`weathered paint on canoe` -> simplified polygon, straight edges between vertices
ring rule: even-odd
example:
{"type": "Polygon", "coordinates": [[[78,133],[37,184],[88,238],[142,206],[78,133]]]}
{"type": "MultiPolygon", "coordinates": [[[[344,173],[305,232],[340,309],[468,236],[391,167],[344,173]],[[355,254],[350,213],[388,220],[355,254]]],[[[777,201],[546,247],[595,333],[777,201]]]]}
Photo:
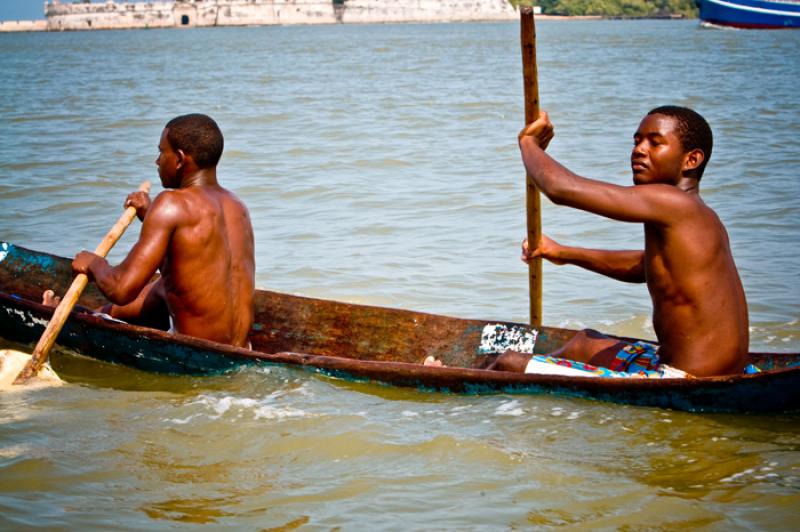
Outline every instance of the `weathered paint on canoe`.
{"type": "MultiPolygon", "coordinates": [[[[749,360],[765,370],[760,374],[694,379],[611,379],[517,374],[474,369],[485,357],[477,352],[483,327],[492,321],[462,319],[416,312],[314,299],[258,290],[256,297],[256,322],[251,333],[252,351],[153,329],[111,321],[84,313],[73,313],[57,343],[91,357],[152,372],[197,375],[220,373],[255,364],[278,364],[294,366],[336,378],[375,382],[442,392],[478,394],[489,393],[554,393],[602,400],[691,411],[764,412],[800,410],[800,354],[752,353],[749,360]],[[449,367],[441,368],[421,366],[418,362],[430,354],[442,359],[449,367]]],[[[38,303],[43,289],[50,288],[63,292],[71,281],[70,261],[6,243],[4,258],[0,258],[0,335],[10,341],[35,343],[53,310],[38,303]]],[[[571,330],[545,327],[541,328],[535,352],[549,352],[574,334],[571,330]]],[[[79,303],[92,308],[106,302],[92,285],[79,303]]]]}

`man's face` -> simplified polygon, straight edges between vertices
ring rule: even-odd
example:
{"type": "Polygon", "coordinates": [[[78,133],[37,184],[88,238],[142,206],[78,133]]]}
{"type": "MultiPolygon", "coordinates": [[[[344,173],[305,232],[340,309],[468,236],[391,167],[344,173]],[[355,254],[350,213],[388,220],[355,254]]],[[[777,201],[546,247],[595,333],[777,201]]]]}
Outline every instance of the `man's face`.
{"type": "Polygon", "coordinates": [[[165,128],[162,133],[159,144],[159,155],[155,162],[158,168],[159,177],[164,188],[177,188],[181,181],[177,179],[178,167],[180,157],[178,153],[174,151],[167,138],[168,130],[165,128]]]}
{"type": "Polygon", "coordinates": [[[641,122],[638,129],[634,135],[634,147],[631,154],[631,165],[633,173],[633,180],[635,184],[661,183],[676,184],[681,177],[686,154],[676,131],[676,122],[675,118],[659,114],[652,114],[645,117],[641,122]]]}

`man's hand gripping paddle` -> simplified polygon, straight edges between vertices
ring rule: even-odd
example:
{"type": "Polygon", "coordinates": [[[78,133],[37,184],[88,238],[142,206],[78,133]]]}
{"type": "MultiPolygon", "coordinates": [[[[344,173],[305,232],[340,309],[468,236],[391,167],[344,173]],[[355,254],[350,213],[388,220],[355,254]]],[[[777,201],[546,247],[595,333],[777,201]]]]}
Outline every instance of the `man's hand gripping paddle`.
{"type": "MultiPolygon", "coordinates": [[[[13,381],[14,385],[24,384],[37,375],[47,362],[49,353],[69,315],[88,283],[88,277],[84,274],[78,274],[70,287],[56,308],[50,321],[36,346],[30,359],[13,381]]],[[[120,238],[136,216],[136,209],[130,205],[95,250],[95,254],[104,258],[120,238]]],[[[150,181],[144,181],[139,188],[140,191],[149,192],[150,188],[150,181]]],[[[27,359],[27,354],[11,351],[6,351],[6,362],[8,362],[9,354],[17,353],[27,359]]],[[[56,375],[50,370],[53,376],[56,375]]],[[[0,384],[0,388],[5,387],[0,384]]]]}

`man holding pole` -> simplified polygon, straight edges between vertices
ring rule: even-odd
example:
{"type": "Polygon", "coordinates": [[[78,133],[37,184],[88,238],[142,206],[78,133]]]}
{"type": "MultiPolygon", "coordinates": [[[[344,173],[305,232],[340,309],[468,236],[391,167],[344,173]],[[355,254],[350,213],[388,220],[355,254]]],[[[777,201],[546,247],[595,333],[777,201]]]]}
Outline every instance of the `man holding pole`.
{"type": "MultiPolygon", "coordinates": [[[[526,170],[538,188],[556,204],[569,206],[621,221],[644,224],[645,250],[617,251],[596,250],[563,246],[543,236],[534,248],[523,242],[523,260],[527,262],[538,256],[557,264],[573,264],[625,282],[646,282],[654,306],[653,323],[660,346],[623,341],[589,330],[582,331],[550,356],[568,359],[625,373],[667,377],[724,375],[742,372],[748,350],[749,333],[746,298],[732,255],[726,230],[714,211],[699,196],[699,184],[712,150],[712,133],[706,121],[691,109],[665,105],[652,110],[642,120],[635,134],[631,160],[634,185],[626,187],[585,178],[572,173],[544,152],[553,135],[553,127],[546,112],[520,133],[519,144],[526,170]]],[[[499,356],[489,369],[522,372],[528,370],[532,355],[508,352],[499,356]]]]}
{"type": "Polygon", "coordinates": [[[223,150],[223,137],[217,125],[210,117],[198,113],[173,118],[164,128],[159,143],[159,156],[156,161],[162,185],[166,188],[152,203],[146,192],[135,192],[128,196],[125,205],[134,207],[143,223],[139,239],[122,263],[113,267],[102,257],[87,251],[80,252],[73,261],[73,271],[87,275],[111,302],[103,310],[115,318],[142,324],[160,326],[171,331],[241,347],[249,346],[248,336],[254,317],[254,236],[247,208],[235,195],[217,183],[216,167],[223,150]],[[157,270],[162,275],[151,283],[157,270]]]}

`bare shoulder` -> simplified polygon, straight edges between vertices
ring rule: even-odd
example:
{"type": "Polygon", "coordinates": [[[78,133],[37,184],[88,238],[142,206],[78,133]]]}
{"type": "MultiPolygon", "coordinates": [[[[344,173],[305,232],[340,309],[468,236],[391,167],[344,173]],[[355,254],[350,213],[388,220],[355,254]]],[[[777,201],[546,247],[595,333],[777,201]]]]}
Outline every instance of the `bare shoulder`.
{"type": "Polygon", "coordinates": [[[249,212],[247,207],[243,200],[242,200],[235,194],[231,191],[223,188],[223,196],[225,204],[227,209],[231,209],[243,215],[244,216],[249,217],[249,212]]]}
{"type": "Polygon", "coordinates": [[[687,197],[685,206],[683,206],[684,213],[697,217],[707,223],[713,223],[722,226],[721,220],[715,210],[705,203],[699,194],[683,194],[687,197]]]}
{"type": "Polygon", "coordinates": [[[675,186],[662,184],[653,184],[634,186],[638,193],[645,197],[663,217],[662,220],[670,225],[676,222],[681,224],[693,220],[719,220],[714,210],[706,204],[698,193],[685,191],[675,186]]]}
{"type": "Polygon", "coordinates": [[[163,191],[157,195],[152,204],[152,208],[159,208],[178,207],[183,205],[186,200],[185,195],[182,190],[177,190],[169,189],[163,191]]]}
{"type": "Polygon", "coordinates": [[[245,209],[246,209],[245,203],[233,192],[227,189],[222,188],[227,199],[245,209]]]}
{"type": "Polygon", "coordinates": [[[701,257],[715,258],[730,246],[727,230],[717,213],[696,194],[682,194],[686,197],[679,199],[676,203],[677,207],[667,223],[662,226],[666,231],[684,245],[691,249],[695,261],[702,262],[701,257]]]}
{"type": "Polygon", "coordinates": [[[629,188],[634,190],[637,195],[648,197],[652,199],[659,199],[663,201],[671,203],[677,206],[685,205],[688,208],[695,208],[696,200],[700,198],[698,194],[690,193],[674,185],[658,183],[652,184],[641,184],[633,185],[629,188]]]}
{"type": "Polygon", "coordinates": [[[176,220],[181,218],[187,210],[187,198],[184,197],[179,190],[165,190],[158,194],[153,201],[147,214],[147,218],[157,220],[164,222],[172,219],[176,220]]]}

